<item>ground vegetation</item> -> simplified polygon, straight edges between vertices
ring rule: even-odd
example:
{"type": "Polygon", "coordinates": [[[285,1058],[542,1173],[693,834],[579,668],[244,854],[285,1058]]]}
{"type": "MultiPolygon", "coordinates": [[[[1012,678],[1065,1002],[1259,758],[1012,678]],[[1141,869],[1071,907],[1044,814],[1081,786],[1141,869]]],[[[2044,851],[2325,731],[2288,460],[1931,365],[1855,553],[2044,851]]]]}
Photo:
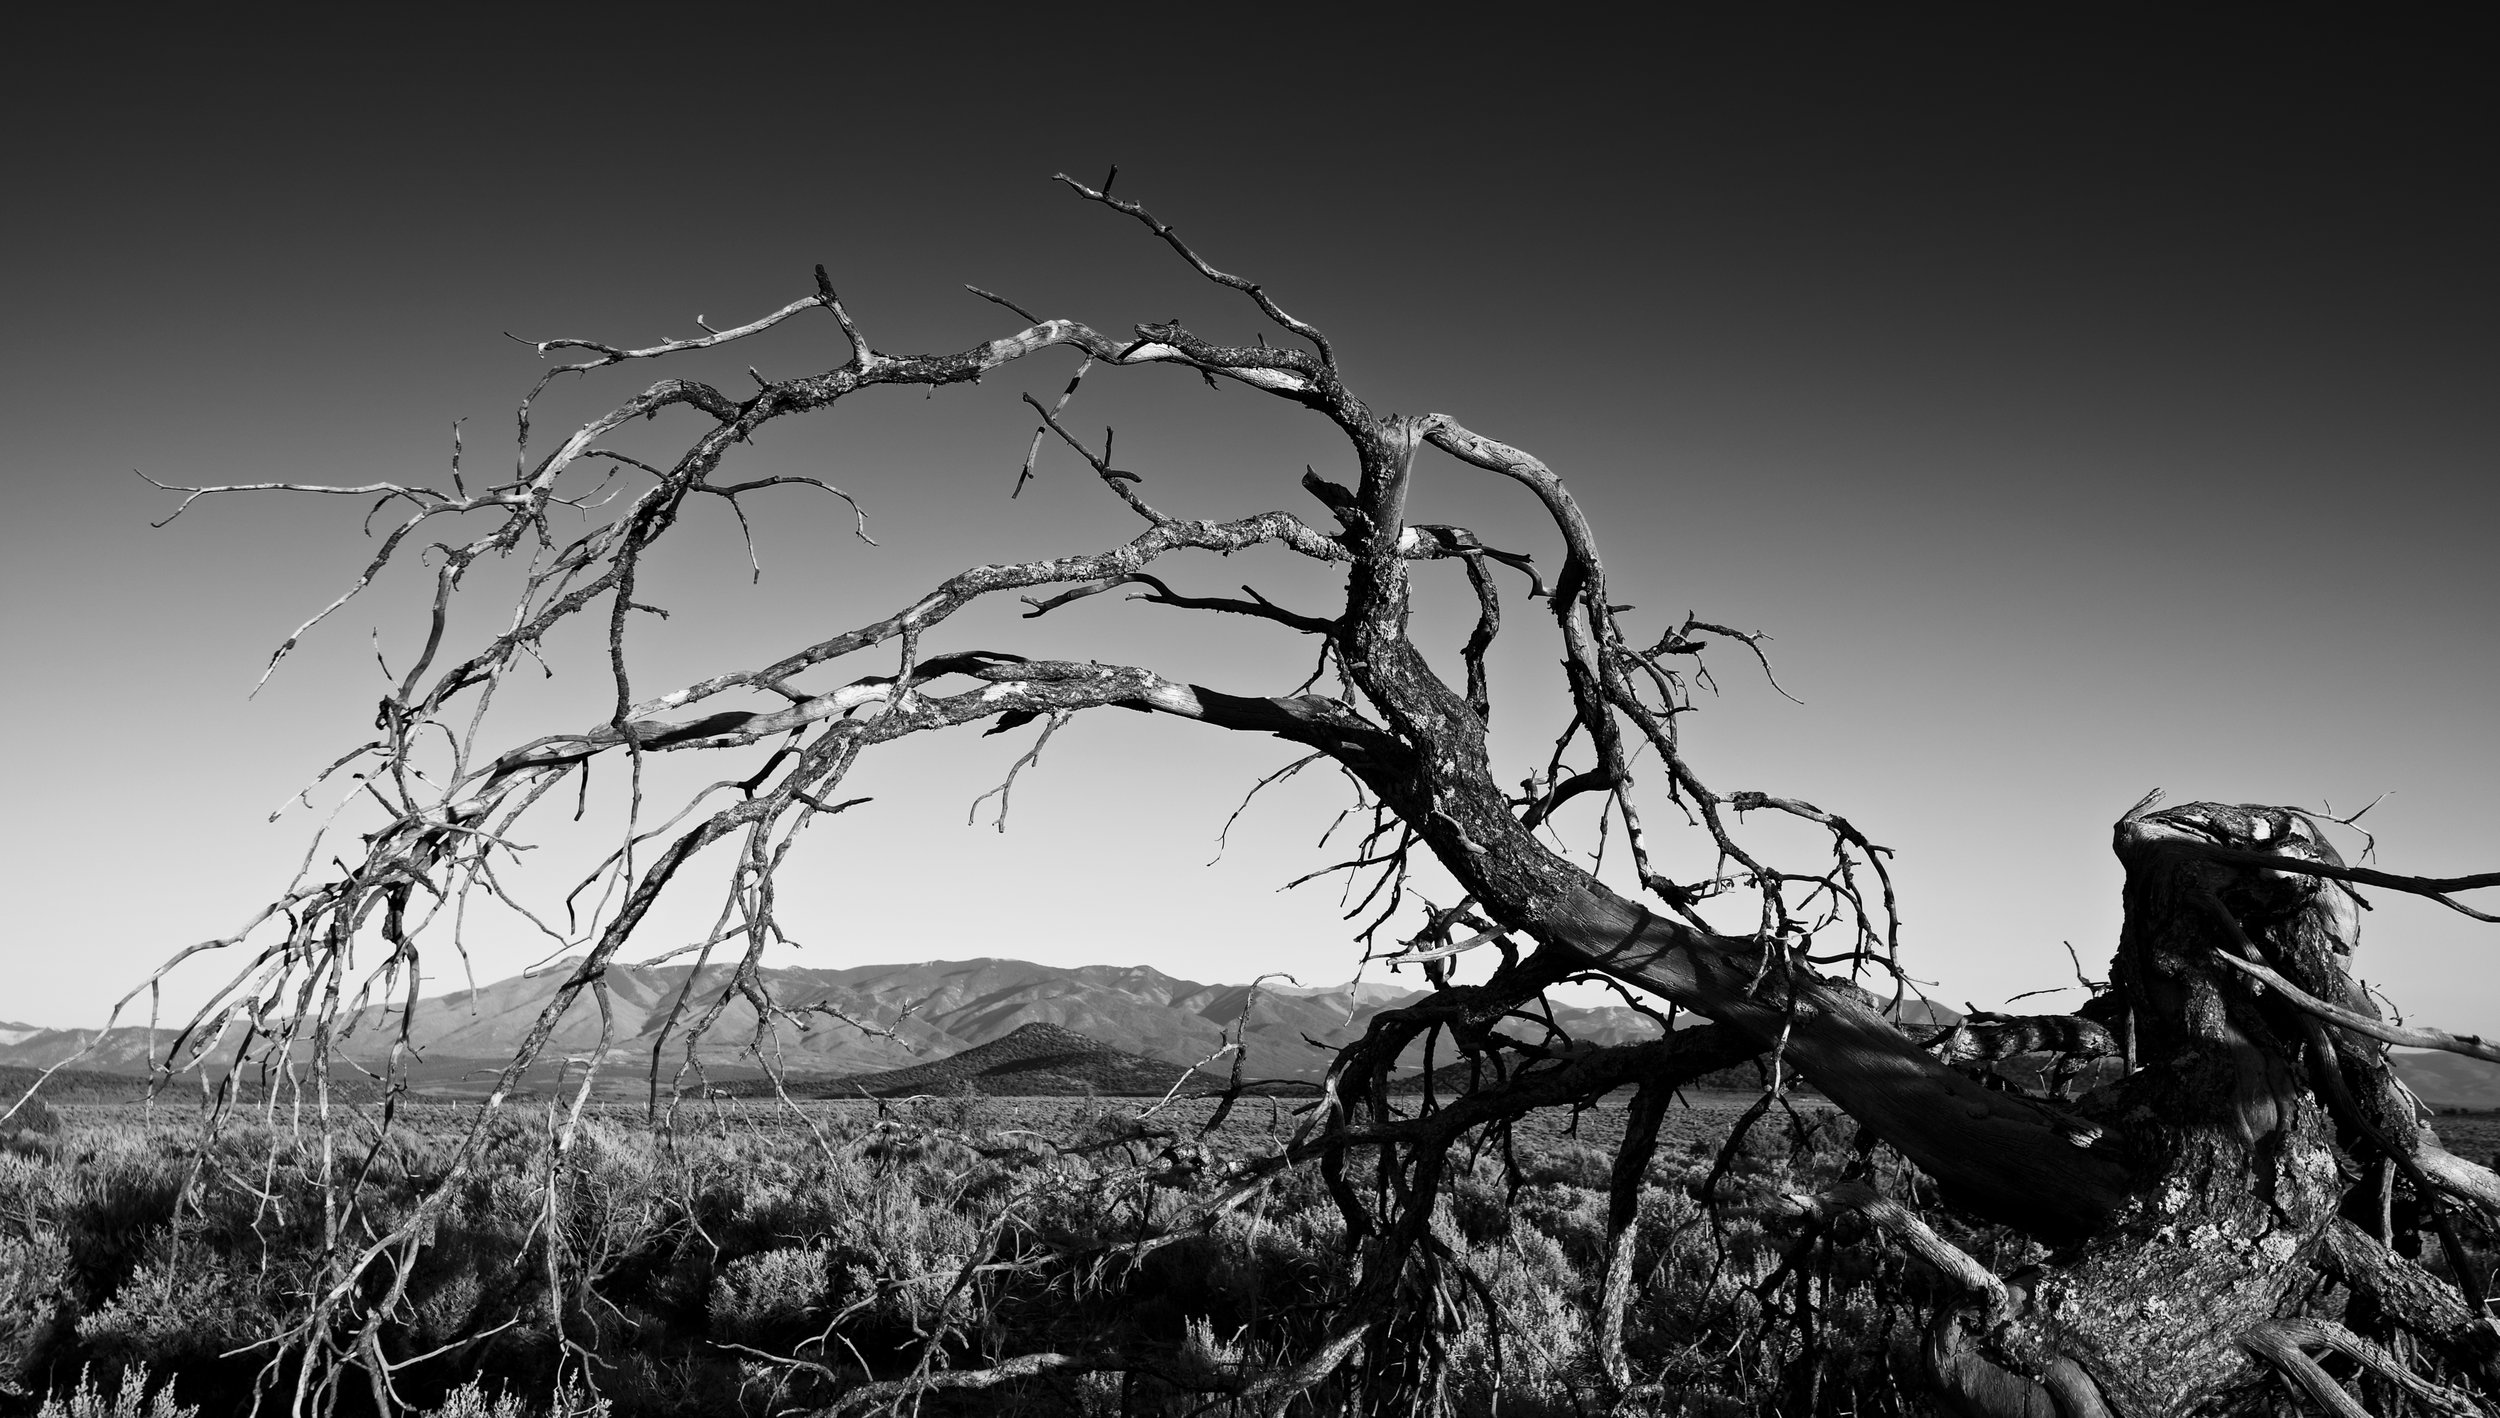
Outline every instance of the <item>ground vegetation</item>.
{"type": "MultiPolygon", "coordinates": [[[[1343,1223],[1316,1172],[1294,1172],[1208,1223],[1205,1204],[1291,1137],[1299,1118],[1286,1102],[1246,1102],[1210,1131],[1217,1100],[1008,1099],[961,1095],[847,1104],[706,1101],[656,1138],[634,1109],[597,1105],[560,1150],[561,1108],[506,1111],[408,1277],[408,1321],[376,1337],[396,1397],[425,1414],[864,1412],[921,1380],[923,1412],[1230,1413],[1264,1406],[1237,1392],[1321,1334],[1349,1287],[1343,1223]],[[961,1389],[961,1382],[1036,1351],[1065,1356],[1010,1384],[961,1389]]],[[[90,1104],[63,1108],[53,1131],[20,1134],[0,1154],[0,1214],[11,1219],[0,1350],[21,1411],[175,1417],[246,1409],[263,1377],[259,1340],[286,1327],[321,1268],[319,1138],[276,1123],[239,1124],[208,1145],[185,1110],[90,1104]]],[[[1918,1313],[1953,1302],[1934,1276],[1858,1225],[1827,1234],[1808,1225],[1795,1199],[1867,1168],[1846,1117],[1814,1102],[1765,1115],[1732,1150],[1726,1134],[1757,1094],[1700,1094],[1666,1118],[1640,1184],[1635,1243],[1643,1296],[1622,1321],[1625,1350],[1659,1376],[1653,1411],[1707,1414],[1791,1412],[1798,1399],[1870,1412],[1925,1412],[1895,1371],[1917,1363],[1918,1313]],[[1811,1328],[1797,1329],[1790,1277],[1811,1275],[1811,1328]]],[[[1506,1154],[1462,1156],[1431,1224],[1507,1318],[1457,1341],[1446,1398],[1461,1413],[1577,1414],[1604,1380],[1597,1351],[1614,1161],[1629,1115],[1619,1102],[1522,1126],[1506,1154]]],[[[377,1224],[421,1206],[463,1144],[467,1109],[416,1104],[365,1180],[377,1224]]],[[[1985,1254],[2029,1254],[2021,1237],[1985,1227],[1954,1233],[1985,1254]]],[[[1351,1397],[1351,1378],[1328,1379],[1309,1400],[1324,1406],[1351,1397]]],[[[1920,1186],[1896,1161],[1889,1184],[1920,1186]]]]}

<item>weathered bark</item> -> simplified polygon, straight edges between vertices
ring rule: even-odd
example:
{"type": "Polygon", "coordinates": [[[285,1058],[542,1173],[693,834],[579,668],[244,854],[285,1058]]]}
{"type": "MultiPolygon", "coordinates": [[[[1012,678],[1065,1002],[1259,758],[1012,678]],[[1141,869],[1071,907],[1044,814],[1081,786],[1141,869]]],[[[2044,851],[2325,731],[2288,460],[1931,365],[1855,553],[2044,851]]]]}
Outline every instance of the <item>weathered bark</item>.
{"type": "MultiPolygon", "coordinates": [[[[2339,1218],[2347,1184],[2340,1170],[2336,1122],[2304,1070],[2305,1018],[2262,995],[2214,957],[2256,943],[2303,973],[2327,971],[2355,997],[2337,962],[2351,954],[2354,916],[2340,888],[2310,876],[2217,864],[2209,846],[2334,860],[2302,816],[2285,810],[2197,804],[2120,823],[2116,847],[2127,869],[2126,922],[2113,973],[2117,996],[2132,1016],[2141,1069],[2084,1103],[2105,1132],[2102,1147],[2132,1162],[2129,1201],[2099,1232],[2023,1282],[2027,1300],[2017,1321],[1992,1335],[1987,1346],[2016,1371],[2045,1376],[2058,1361],[2077,1363],[2119,1415],[2262,1411],[2267,1403],[2269,1323],[2338,1309],[2321,1268],[2401,1311],[2407,1328],[2467,1361],[2491,1352],[2492,1327],[2383,1274],[2397,1258],[2339,1218]]],[[[2383,1125],[2411,1136],[2416,1125],[2381,1114],[2383,1125]]]]}
{"type": "Polygon", "coordinates": [[[1845,1110],[1940,1181],[1956,1201],[1981,1215],[2054,1240],[2091,1234],[2123,1202],[2126,1168],[2100,1147],[2098,1130],[2029,1098],[1991,1089],[1937,1061],[1876,1012],[1863,990],[1801,971],[1783,971],[1784,978],[1762,977],[1758,954],[1745,942],[1710,937],[1634,906],[1592,882],[1551,927],[1556,945],[1588,963],[1783,1048],[1788,1061],[1845,1110]]]}

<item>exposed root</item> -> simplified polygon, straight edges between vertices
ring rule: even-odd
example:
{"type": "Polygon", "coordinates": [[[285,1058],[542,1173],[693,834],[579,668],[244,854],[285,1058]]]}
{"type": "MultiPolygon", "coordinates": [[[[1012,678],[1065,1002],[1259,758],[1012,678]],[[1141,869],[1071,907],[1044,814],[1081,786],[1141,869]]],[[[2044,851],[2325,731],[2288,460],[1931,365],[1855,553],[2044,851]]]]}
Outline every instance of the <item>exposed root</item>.
{"type": "Polygon", "coordinates": [[[2371,1418],[2366,1409],[2328,1375],[2306,1351],[2319,1347],[2341,1354],[2391,1382],[2435,1412],[2461,1418],[2474,1418],[2484,1410],[2465,1394],[2422,1380],[2393,1355],[2335,1323],[2314,1319],[2285,1319],[2259,1324],[2241,1336],[2242,1344],[2272,1365],[2327,1412],[2339,1418],[2371,1418]]]}

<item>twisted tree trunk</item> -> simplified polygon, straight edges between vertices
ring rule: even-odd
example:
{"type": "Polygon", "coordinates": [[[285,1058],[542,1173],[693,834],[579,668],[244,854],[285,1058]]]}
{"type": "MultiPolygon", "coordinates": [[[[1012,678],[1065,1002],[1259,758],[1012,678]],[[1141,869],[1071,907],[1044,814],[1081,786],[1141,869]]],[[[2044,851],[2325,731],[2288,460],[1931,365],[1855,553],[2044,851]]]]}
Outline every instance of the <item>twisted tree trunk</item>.
{"type": "Polygon", "coordinates": [[[1929,1340],[1930,1375],[1981,1414],[2092,1412],[2071,1371],[2078,1368],[2111,1412],[2126,1415],[2271,1411],[2276,1371],[2329,1411],[2361,1412],[2308,1353],[2329,1348],[2428,1410],[2476,1411],[2458,1383],[2500,1401],[2500,1333],[2481,1315],[2479,1277],[2448,1226],[2465,1299],[2400,1254],[2379,1202],[2383,1168],[2409,1180],[2429,1214],[2488,1174],[2447,1154],[2392,1077],[2382,1047],[2347,1037],[2338,1044],[2309,1007],[2229,962],[2263,964],[2307,996],[2376,1017],[2348,972],[2358,923],[2357,898],[2342,884],[2305,871],[2230,861],[2235,856],[2340,866],[2306,817],[2286,809],[2195,804],[2120,822],[2115,846],[2127,870],[2125,925],[2105,1006],[2136,1064],[2121,1081],[2081,1100],[2077,1123],[2102,1130],[2090,1151],[2125,1162],[2127,1198],[2095,1232],[2034,1273],[2015,1277],[1994,1324],[1954,1323],[1929,1340]],[[2427,1362],[2407,1367],[2395,1355],[2417,1347],[2427,1362]]]}
{"type": "Polygon", "coordinates": [[[2302,1075],[2303,1031],[2215,956],[2238,949],[2243,932],[2321,962],[2349,949],[2352,914],[2343,888],[2314,878],[2218,866],[2195,849],[2206,842],[2258,851],[2284,844],[2325,852],[2294,813],[2195,806],[2119,824],[2116,847],[2127,868],[2126,920],[2114,973],[2114,1002],[2141,1067],[2086,1105],[2088,1120],[2106,1129],[2101,1146],[2129,1159],[2132,1194],[2105,1227],[2028,1285],[2021,1314],[1997,1339],[2002,1352],[2022,1368],[2041,1374],[2060,1356],[2079,1362],[2117,1413],[2149,1415],[2229,1406],[2262,1377],[2245,1339],[2267,1321],[2307,1312],[2321,1287],[2315,1262],[2337,1220],[2341,1186],[2332,1121],[2302,1075]]]}

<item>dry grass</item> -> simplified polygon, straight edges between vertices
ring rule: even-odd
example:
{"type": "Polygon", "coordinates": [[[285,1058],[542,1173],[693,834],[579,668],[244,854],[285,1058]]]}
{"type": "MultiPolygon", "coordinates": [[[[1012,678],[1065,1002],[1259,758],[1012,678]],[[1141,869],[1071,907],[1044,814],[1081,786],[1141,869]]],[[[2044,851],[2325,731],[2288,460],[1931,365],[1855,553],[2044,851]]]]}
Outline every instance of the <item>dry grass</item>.
{"type": "MultiPolygon", "coordinates": [[[[1344,1226],[1313,1175],[1299,1170],[1207,1226],[1198,1217],[1228,1161],[1269,1153],[1297,1122],[1291,1102],[1249,1101],[1190,1154],[1211,1104],[1181,1099],[1154,1114],[1175,1136],[1067,1152],[1133,1130],[1139,1102],[962,1097],[806,1104],[806,1117],[751,1101],[690,1104],[664,1139],[623,1108],[595,1113],[572,1152],[551,1167],[543,1118],[520,1113],[499,1121],[484,1171],[462,1182],[419,1257],[385,1343],[394,1360],[444,1350],[398,1375],[404,1401],[450,1415],[776,1413],[926,1364],[966,1368],[1017,1354],[1109,1343],[1149,1358],[1159,1379],[1034,1379],[967,1398],[930,1397],[922,1412],[1225,1412],[1182,1388],[1302,1353],[1347,1282],[1344,1226]],[[552,1243],[563,1282],[546,1283],[552,1243]]],[[[234,1126],[211,1147],[181,1109],[64,1106],[56,1133],[17,1138],[0,1157],[0,1218],[24,1218],[1,1245],[0,1377],[80,1418],[141,1401],[240,1412],[265,1354],[234,1355],[282,1326],[320,1255],[319,1150],[312,1135],[264,1122],[234,1126]]],[[[1818,1352],[1800,1351],[1773,1290],[1759,1290],[1794,1244],[1765,1202],[1844,1161],[1850,1129],[1831,1113],[1774,1114],[1730,1161],[1715,1220],[1693,1197],[1742,1098],[1704,1097],[1674,1114],[1641,1198],[1642,1289],[1626,1339],[1637,1369],[1665,1385],[1664,1412],[1783,1412],[1806,1387],[1877,1412],[1909,1410],[1885,1371],[1888,1340],[1924,1284],[1866,1236],[1829,1236],[1803,1259],[1822,1308],[1818,1352]]],[[[1468,1158],[1436,1215],[1435,1230],[1478,1278],[1499,1324],[1480,1314],[1459,1343],[1452,1400],[1458,1413],[1577,1414],[1596,1384],[1593,1299],[1602,1263],[1606,1180],[1623,1113],[1607,1106],[1522,1125],[1509,1154],[1468,1158]]],[[[467,1107],[420,1105],[376,1161],[364,1199],[377,1226],[403,1214],[436,1179],[467,1107]]]]}

